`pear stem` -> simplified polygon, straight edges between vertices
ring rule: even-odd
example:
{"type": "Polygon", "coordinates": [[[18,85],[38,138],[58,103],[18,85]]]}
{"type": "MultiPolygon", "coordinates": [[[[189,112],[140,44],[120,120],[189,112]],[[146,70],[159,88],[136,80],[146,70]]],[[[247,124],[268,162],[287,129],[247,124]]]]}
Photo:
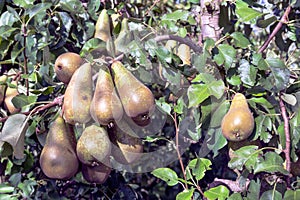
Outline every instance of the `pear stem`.
{"type": "MultiPolygon", "coordinates": [[[[284,129],[286,141],[285,144],[285,149],[282,151],[285,153],[286,165],[286,169],[289,173],[291,170],[291,166],[290,151],[291,145],[290,136],[289,123],[289,119],[287,115],[286,108],[282,99],[281,94],[279,96],[279,101],[281,112],[282,118],[283,116],[284,124],[284,129]]],[[[287,180],[288,188],[290,188],[290,177],[287,177],[287,180]]]]}

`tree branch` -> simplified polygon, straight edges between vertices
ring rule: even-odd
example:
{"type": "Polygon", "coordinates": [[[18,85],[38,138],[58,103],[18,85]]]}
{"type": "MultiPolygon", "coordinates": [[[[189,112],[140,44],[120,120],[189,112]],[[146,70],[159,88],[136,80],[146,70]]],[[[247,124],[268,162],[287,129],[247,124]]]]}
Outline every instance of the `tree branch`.
{"type": "MultiPolygon", "coordinates": [[[[48,109],[57,105],[61,105],[62,103],[62,101],[64,97],[64,95],[57,97],[51,102],[42,106],[38,106],[33,109],[33,110],[21,113],[21,114],[28,115],[35,114],[47,109],[48,109]]],[[[10,116],[5,116],[7,117],[0,118],[0,122],[5,122],[9,117],[10,116]]]]}
{"type": "MultiPolygon", "coordinates": [[[[291,170],[291,164],[290,153],[291,143],[290,136],[289,123],[289,119],[287,115],[286,108],[283,101],[281,95],[283,94],[280,94],[279,97],[279,101],[281,112],[282,118],[283,116],[284,124],[284,129],[286,141],[285,142],[285,149],[283,150],[285,154],[286,164],[286,169],[289,173],[291,170]]],[[[287,180],[288,186],[289,187],[290,185],[290,178],[289,176],[287,180]]]]}
{"type": "Polygon", "coordinates": [[[202,53],[203,50],[202,47],[199,46],[193,41],[188,38],[183,38],[179,36],[175,35],[159,35],[161,36],[157,36],[153,39],[157,42],[160,42],[166,40],[174,40],[181,43],[185,44],[191,48],[194,52],[198,53],[202,53]]]}
{"type": "Polygon", "coordinates": [[[288,22],[288,16],[291,10],[291,6],[288,6],[281,19],[279,22],[276,26],[272,33],[270,34],[268,38],[261,47],[258,51],[260,53],[262,53],[267,47],[278,31],[281,29],[282,25],[288,22]]]}
{"type": "Polygon", "coordinates": [[[24,74],[26,75],[25,80],[26,91],[26,95],[29,96],[29,86],[28,75],[27,77],[28,73],[28,65],[27,67],[28,60],[26,52],[26,44],[27,32],[27,28],[25,24],[23,24],[22,27],[22,32],[24,40],[23,44],[24,50],[23,48],[24,64],[24,74]]]}

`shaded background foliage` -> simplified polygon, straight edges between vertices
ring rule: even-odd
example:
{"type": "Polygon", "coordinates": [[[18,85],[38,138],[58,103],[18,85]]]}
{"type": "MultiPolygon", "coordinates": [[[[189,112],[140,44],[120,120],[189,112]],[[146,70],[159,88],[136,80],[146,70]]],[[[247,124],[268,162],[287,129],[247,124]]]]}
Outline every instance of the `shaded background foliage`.
{"type": "MultiPolygon", "coordinates": [[[[0,2],[0,56],[1,74],[9,74],[9,79],[3,84],[14,88],[13,80],[19,80],[17,87],[20,93],[13,101],[16,107],[22,108],[22,114],[12,117],[1,104],[1,129],[0,140],[2,140],[0,172],[1,176],[0,193],[1,199],[59,199],[176,199],[189,199],[192,195],[194,199],[202,199],[203,195],[209,199],[223,198],[240,199],[280,199],[299,195],[298,175],[295,171],[292,177],[288,176],[290,170],[285,167],[288,159],[284,153],[287,144],[283,118],[279,103],[282,99],[287,110],[291,141],[290,157],[292,162],[297,162],[299,154],[300,125],[299,104],[299,33],[299,1],[275,1],[261,2],[251,1],[221,2],[219,25],[222,31],[220,37],[217,41],[201,38],[200,20],[202,16],[199,1],[126,1],[112,2],[67,0],[53,1],[14,0],[0,2]],[[145,151],[155,151],[158,147],[168,144],[164,139],[170,140],[175,137],[174,115],[178,124],[179,134],[186,138],[189,148],[183,150],[181,157],[183,163],[187,168],[184,173],[178,160],[155,173],[129,173],[113,170],[107,182],[101,185],[86,184],[80,173],[70,181],[49,180],[43,174],[39,166],[39,156],[49,124],[59,109],[59,102],[41,112],[29,113],[40,105],[52,103],[64,93],[65,87],[55,76],[53,68],[56,57],[65,52],[77,52],[91,61],[105,50],[106,44],[94,38],[95,24],[99,14],[105,7],[111,16],[116,13],[120,14],[113,29],[113,36],[117,37],[120,33],[121,20],[128,17],[130,24],[130,33],[134,36],[134,41],[128,41],[123,51],[124,55],[123,61],[129,69],[153,91],[159,107],[167,113],[168,117],[165,125],[159,133],[144,140],[145,151]],[[220,123],[229,106],[233,91],[245,94],[255,118],[256,128],[248,143],[241,145],[242,149],[230,146],[221,133],[220,123]],[[171,52],[164,46],[166,41],[156,41],[155,37],[164,34],[176,34],[181,37],[188,38],[203,47],[201,52],[192,52],[190,65],[183,63],[179,56],[171,52]],[[288,6],[292,6],[288,19],[276,33],[266,50],[260,51],[260,48],[277,26],[288,6]],[[12,145],[13,140],[5,140],[4,133],[25,137],[23,143],[12,145]],[[233,184],[250,181],[248,190],[234,191],[233,184]],[[188,181],[195,181],[183,193],[184,174],[188,176],[188,181]],[[235,158],[228,157],[231,150],[235,150],[235,158]],[[200,160],[203,156],[208,160],[200,160]],[[25,144],[25,149],[19,148],[25,144]]],[[[214,9],[208,0],[207,9],[214,9]]]]}

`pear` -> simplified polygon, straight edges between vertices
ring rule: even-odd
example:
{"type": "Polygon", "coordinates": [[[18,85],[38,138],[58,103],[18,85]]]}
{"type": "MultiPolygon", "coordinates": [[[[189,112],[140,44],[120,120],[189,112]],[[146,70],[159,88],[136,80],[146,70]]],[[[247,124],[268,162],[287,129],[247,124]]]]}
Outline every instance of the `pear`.
{"type": "Polygon", "coordinates": [[[85,180],[91,183],[101,184],[105,182],[111,172],[111,167],[109,159],[108,158],[106,162],[105,160],[105,164],[101,163],[100,163],[97,165],[93,166],[82,164],[82,174],[85,180]]]}
{"type": "Polygon", "coordinates": [[[114,80],[115,86],[117,90],[124,109],[125,113],[130,117],[136,122],[142,125],[146,125],[150,123],[142,124],[141,120],[148,121],[150,122],[149,115],[154,111],[155,107],[155,100],[153,95],[150,89],[148,88],[136,78],[134,76],[131,72],[126,69],[120,61],[115,61],[111,67],[114,80]]]}
{"type": "Polygon", "coordinates": [[[90,105],[92,98],[92,89],[93,85],[92,78],[92,72],[90,63],[85,63],[75,71],[69,83],[65,92],[64,99],[63,107],[64,111],[64,117],[67,123],[73,124],[78,123],[87,123],[91,118],[89,110],[90,110],[90,105]]]}
{"type": "Polygon", "coordinates": [[[114,121],[118,121],[122,118],[123,114],[123,108],[120,100],[114,89],[114,86],[112,78],[107,68],[105,69],[100,68],[98,75],[96,86],[94,93],[94,94],[90,107],[90,112],[93,119],[97,122],[102,125],[111,125],[114,121]]]}
{"type": "Polygon", "coordinates": [[[63,83],[68,84],[73,74],[76,70],[78,68],[83,64],[83,60],[80,56],[79,54],[71,52],[66,52],[68,53],[64,53],[57,57],[56,62],[55,60],[55,65],[54,69],[58,79],[63,82],[63,83]]]}
{"type": "Polygon", "coordinates": [[[77,155],[80,161],[84,164],[92,166],[98,165],[99,163],[104,161],[111,153],[111,143],[108,136],[107,132],[103,127],[95,126],[97,125],[92,125],[85,128],[82,134],[78,140],[76,150],[77,148],[77,155]]]}
{"type": "Polygon", "coordinates": [[[223,118],[221,123],[221,127],[223,135],[230,141],[241,141],[247,139],[251,134],[254,128],[254,119],[252,114],[248,106],[247,101],[244,95],[240,93],[236,93],[233,99],[230,107],[229,110],[223,118]]]}
{"type": "Polygon", "coordinates": [[[111,30],[110,23],[110,19],[106,9],[103,9],[100,14],[97,20],[95,27],[95,33],[94,37],[103,40],[105,42],[107,42],[111,36],[111,30]]]}
{"type": "Polygon", "coordinates": [[[131,164],[139,160],[142,155],[143,149],[142,140],[135,135],[134,134],[130,128],[125,124],[126,125],[121,128],[119,126],[115,126],[109,129],[109,134],[111,142],[113,143],[112,148],[112,155],[116,161],[122,164],[131,164]]]}
{"type": "Polygon", "coordinates": [[[40,165],[42,170],[47,177],[55,179],[69,179],[74,176],[77,172],[79,164],[76,154],[76,141],[75,137],[74,132],[71,126],[65,123],[64,119],[59,115],[53,122],[50,126],[49,131],[47,135],[45,144],[42,150],[40,157],[40,165]]]}
{"type": "Polygon", "coordinates": [[[180,58],[183,62],[184,65],[190,65],[191,63],[191,51],[189,46],[185,44],[180,44],[178,47],[178,48],[176,52],[176,53],[180,58]]]}
{"type": "Polygon", "coordinates": [[[16,108],[12,102],[12,99],[19,94],[17,87],[17,83],[16,81],[12,81],[11,84],[16,85],[16,88],[8,87],[7,87],[5,95],[4,104],[5,109],[11,114],[13,114],[17,113],[21,111],[21,108],[16,108]]]}
{"type": "Polygon", "coordinates": [[[7,77],[6,75],[2,75],[1,77],[0,75],[0,105],[2,104],[5,96],[5,91],[6,87],[5,82],[6,84],[7,77]]]}

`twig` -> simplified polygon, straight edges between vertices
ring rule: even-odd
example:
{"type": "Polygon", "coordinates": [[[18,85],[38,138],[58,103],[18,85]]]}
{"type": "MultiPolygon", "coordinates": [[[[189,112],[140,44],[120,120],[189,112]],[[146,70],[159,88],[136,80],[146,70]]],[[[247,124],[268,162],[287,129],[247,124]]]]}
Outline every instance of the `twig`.
{"type": "MultiPolygon", "coordinates": [[[[39,106],[30,111],[24,112],[20,114],[29,115],[41,112],[42,111],[57,105],[61,105],[62,103],[62,102],[64,95],[57,97],[56,97],[53,101],[49,103],[44,105],[45,106],[39,106]]],[[[0,118],[0,122],[5,122],[9,117],[10,116],[5,116],[7,117],[0,118]]]]}
{"type": "Polygon", "coordinates": [[[272,33],[270,34],[268,38],[261,47],[258,51],[260,53],[262,53],[267,47],[278,31],[281,29],[282,25],[288,22],[288,16],[291,10],[291,6],[288,6],[281,19],[279,22],[276,26],[272,33]]]}
{"type": "Polygon", "coordinates": [[[182,170],[185,182],[185,189],[188,189],[186,174],[183,163],[180,152],[179,147],[179,129],[177,121],[177,116],[176,112],[174,112],[174,116],[171,116],[174,122],[175,130],[176,137],[175,140],[176,138],[175,144],[176,142],[176,150],[178,158],[180,163],[181,169],[182,170]]]}
{"type": "Polygon", "coordinates": [[[155,0],[149,9],[146,11],[145,16],[147,16],[154,7],[160,0],[155,0]]]}
{"type": "Polygon", "coordinates": [[[202,47],[199,46],[193,41],[188,38],[183,38],[179,36],[175,35],[159,35],[161,36],[157,36],[154,38],[156,42],[158,42],[166,40],[174,40],[187,45],[194,51],[198,53],[202,53],[203,50],[202,47]]]}
{"type": "Polygon", "coordinates": [[[28,75],[27,77],[28,73],[28,65],[27,67],[28,60],[26,52],[26,46],[27,32],[27,28],[25,24],[23,24],[22,27],[22,31],[24,39],[23,44],[24,48],[23,52],[24,60],[24,67],[25,81],[26,91],[26,95],[29,96],[29,86],[28,75]]]}
{"type": "MultiPolygon", "coordinates": [[[[287,115],[286,108],[282,99],[281,94],[279,96],[279,101],[281,112],[282,118],[283,116],[284,124],[284,129],[286,141],[285,144],[285,149],[282,151],[285,153],[286,165],[286,169],[289,173],[291,169],[290,148],[291,148],[290,134],[289,125],[289,117],[287,115]]],[[[288,177],[287,182],[289,188],[290,186],[290,177],[288,177]]]]}

